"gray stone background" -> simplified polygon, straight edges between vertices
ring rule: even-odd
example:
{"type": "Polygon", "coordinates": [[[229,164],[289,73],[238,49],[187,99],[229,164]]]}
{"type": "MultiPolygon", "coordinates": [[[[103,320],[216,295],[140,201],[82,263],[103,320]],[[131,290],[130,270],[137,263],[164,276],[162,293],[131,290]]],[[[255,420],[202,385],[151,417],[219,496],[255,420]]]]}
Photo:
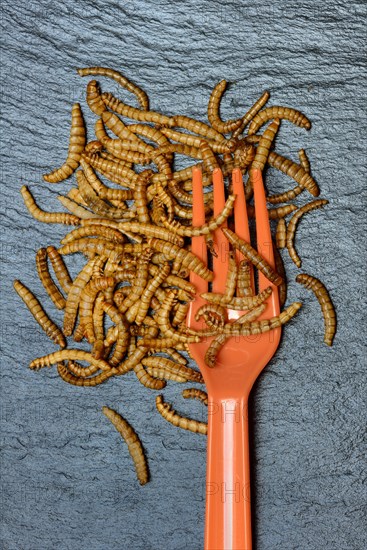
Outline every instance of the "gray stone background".
{"type": "MultiPolygon", "coordinates": [[[[87,116],[91,137],[93,119],[84,103],[86,80],[77,76],[75,67],[97,65],[116,67],[148,91],[152,107],[168,113],[183,113],[204,119],[211,88],[223,77],[232,83],[223,103],[223,117],[239,116],[268,88],[272,94],[270,103],[297,107],[311,118],[314,128],[308,133],[285,122],[277,139],[277,150],[294,157],[302,145],[310,155],[314,175],[331,205],[306,217],[299,226],[297,244],[305,271],[320,277],[329,288],[338,313],[338,332],[331,350],[322,343],[323,326],[317,301],[294,281],[297,270],[287,262],[290,284],[289,301],[299,297],[304,301],[303,310],[287,329],[278,352],[257,383],[252,396],[254,547],[258,550],[361,550],[367,546],[364,528],[363,457],[365,383],[363,378],[365,326],[362,315],[365,293],[365,248],[362,241],[365,214],[364,173],[366,149],[364,104],[365,67],[363,63],[366,34],[363,2],[324,1],[276,2],[130,1],[4,1],[1,6],[2,26],[2,188],[1,275],[2,403],[1,549],[13,550],[116,550],[180,549],[199,550],[203,544],[205,458],[205,437],[177,430],[154,412],[154,395],[129,375],[88,391],[66,385],[52,368],[35,373],[26,368],[32,358],[55,350],[10,287],[16,276],[36,291],[57,322],[62,319],[48,301],[35,274],[34,253],[40,247],[58,243],[67,228],[43,225],[29,218],[19,194],[20,185],[29,183],[42,208],[58,209],[57,193],[67,190],[71,182],[53,186],[42,183],[41,175],[61,162],[67,151],[71,103],[80,100],[87,116]],[[103,404],[116,408],[135,426],[147,449],[152,480],[145,488],[138,486],[127,449],[101,412],[103,404]]],[[[181,411],[204,420],[205,412],[199,403],[182,403],[179,386],[170,383],[163,394],[181,411]]],[[[266,182],[275,190],[290,188],[292,181],[270,169],[266,182]]],[[[82,258],[72,257],[69,264],[74,272],[82,265],[82,258]]],[[[101,79],[104,90],[118,91],[112,82],[101,79]]]]}

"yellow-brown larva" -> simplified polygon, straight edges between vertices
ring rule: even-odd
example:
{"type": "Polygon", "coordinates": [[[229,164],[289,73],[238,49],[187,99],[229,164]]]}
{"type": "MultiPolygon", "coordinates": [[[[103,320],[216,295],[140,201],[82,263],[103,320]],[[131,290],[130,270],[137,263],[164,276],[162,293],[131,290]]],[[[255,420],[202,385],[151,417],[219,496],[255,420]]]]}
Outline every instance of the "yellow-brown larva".
{"type": "Polygon", "coordinates": [[[67,158],[64,164],[59,168],[54,170],[50,173],[43,176],[44,180],[50,183],[56,183],[62,181],[70,176],[77,168],[86,143],[86,130],[81,109],[79,104],[75,103],[72,108],[70,139],[67,158]]]}
{"type": "Polygon", "coordinates": [[[66,244],[80,238],[92,236],[99,236],[116,243],[123,243],[126,241],[124,235],[118,230],[111,227],[105,226],[100,225],[96,223],[78,228],[70,232],[60,241],[62,245],[66,244]]]}
{"type": "Polygon", "coordinates": [[[136,276],[133,282],[130,293],[119,306],[119,310],[121,313],[125,313],[141,296],[146,286],[148,280],[149,274],[149,262],[153,252],[150,248],[147,248],[139,257],[137,261],[136,276]]]}
{"type": "Polygon", "coordinates": [[[50,319],[37,299],[29,289],[18,280],[15,280],[13,284],[15,290],[26,305],[37,322],[49,337],[52,340],[62,348],[66,347],[66,342],[64,336],[61,331],[54,322],[50,319]]]}
{"type": "Polygon", "coordinates": [[[103,277],[90,280],[80,293],[79,308],[80,321],[83,325],[88,341],[93,344],[95,339],[93,320],[93,309],[96,297],[99,292],[115,286],[115,279],[112,277],[103,277]]]}
{"type": "MultiPolygon", "coordinates": [[[[274,220],[282,218],[297,210],[297,206],[293,204],[288,204],[283,206],[275,208],[269,209],[268,210],[269,219],[274,220]]],[[[255,216],[255,209],[253,205],[247,205],[247,209],[248,217],[250,218],[254,218],[255,216]]]]}
{"type": "Polygon", "coordinates": [[[226,309],[219,304],[209,303],[205,304],[199,308],[195,315],[195,320],[199,321],[203,316],[205,320],[209,320],[208,316],[210,314],[211,324],[219,327],[223,327],[226,321],[226,309]]]}
{"type": "MultiPolygon", "coordinates": [[[[96,122],[94,128],[96,137],[98,141],[102,143],[103,147],[104,145],[104,139],[111,139],[107,133],[105,127],[104,123],[102,118],[98,118],[96,122]]],[[[87,151],[87,148],[85,148],[85,153],[89,154],[92,152],[87,151]]],[[[101,151],[97,150],[99,151],[94,151],[98,153],[101,151]]]]}
{"type": "Polygon", "coordinates": [[[318,196],[320,192],[319,188],[317,184],[310,174],[304,170],[302,166],[283,156],[273,151],[268,155],[268,163],[273,167],[281,171],[296,181],[298,185],[308,190],[312,196],[318,196]]]}
{"type": "Polygon", "coordinates": [[[183,247],[184,242],[182,237],[173,233],[169,230],[163,227],[160,227],[149,223],[133,222],[128,221],[126,222],[120,222],[119,227],[119,231],[126,231],[130,232],[134,234],[137,233],[143,235],[148,238],[154,237],[175,244],[180,247],[183,247]]]}
{"type": "Polygon", "coordinates": [[[276,232],[276,245],[278,249],[282,249],[285,248],[286,244],[286,239],[287,229],[286,222],[284,218],[280,218],[277,225],[276,232]]]}
{"type": "Polygon", "coordinates": [[[148,467],[141,441],[131,425],[120,415],[115,411],[105,406],[101,409],[105,415],[111,422],[124,439],[127,444],[129,452],[134,462],[137,477],[141,485],[147,484],[149,478],[148,467]]]}
{"type": "Polygon", "coordinates": [[[151,300],[157,289],[168,276],[170,272],[170,265],[166,262],[157,272],[153,278],[149,281],[144,290],[141,296],[140,301],[140,305],[137,314],[135,318],[135,322],[137,325],[141,325],[145,318],[148,312],[150,305],[151,300]]]}
{"type": "Polygon", "coordinates": [[[117,163],[122,166],[125,166],[131,168],[132,164],[138,164],[145,165],[150,163],[150,156],[142,153],[131,150],[126,149],[121,151],[118,157],[108,151],[103,151],[99,153],[99,157],[111,160],[117,163]]]}
{"type": "Polygon", "coordinates": [[[150,218],[148,204],[147,191],[147,187],[150,178],[152,174],[152,170],[145,170],[140,176],[135,186],[134,193],[134,204],[136,211],[138,222],[143,223],[150,223],[150,218]]]}
{"type": "Polygon", "coordinates": [[[122,140],[120,139],[113,139],[107,136],[104,136],[101,141],[103,145],[107,151],[118,159],[123,159],[126,151],[138,152],[148,158],[156,152],[153,147],[140,140],[135,139],[134,141],[127,139],[122,140]]]}
{"type": "Polygon", "coordinates": [[[72,334],[76,320],[80,297],[81,292],[92,276],[95,259],[90,259],[75,279],[69,290],[66,302],[63,326],[63,331],[66,336],[70,336],[72,334]]]}
{"type": "MultiPolygon", "coordinates": [[[[121,140],[127,140],[139,143],[144,145],[144,142],[138,138],[135,134],[131,132],[129,127],[125,125],[121,119],[115,114],[109,111],[102,113],[101,121],[121,140]]],[[[102,143],[109,137],[106,133],[103,135],[97,135],[97,137],[102,143]]],[[[147,146],[146,151],[153,149],[151,146],[147,146]]],[[[99,131],[102,132],[102,126],[99,131]]]]}
{"type": "Polygon", "coordinates": [[[207,234],[211,234],[222,225],[231,213],[233,209],[234,203],[237,195],[230,195],[227,200],[221,212],[206,223],[200,226],[194,227],[189,227],[182,225],[178,222],[176,220],[172,221],[163,218],[162,221],[166,228],[171,230],[175,233],[181,236],[192,237],[207,234]]]}
{"type": "Polygon", "coordinates": [[[113,206],[108,205],[103,199],[101,199],[93,188],[89,183],[83,172],[80,170],[76,172],[78,187],[83,199],[87,204],[87,205],[94,213],[106,218],[111,219],[123,219],[126,213],[124,209],[119,209],[113,206]]]}
{"type": "Polygon", "coordinates": [[[124,88],[135,95],[140,105],[143,110],[149,110],[149,99],[147,95],[141,88],[134,84],[119,72],[110,68],[100,67],[89,67],[87,68],[83,68],[77,69],[78,74],[83,77],[84,76],[88,76],[90,75],[95,76],[97,75],[106,77],[111,78],[124,88]]]}
{"type": "MultiPolygon", "coordinates": [[[[100,370],[97,365],[90,365],[86,367],[70,359],[67,363],[67,368],[71,373],[77,377],[86,378],[87,378],[94,375],[95,374],[100,370]]],[[[106,371],[101,371],[104,372],[108,372],[106,371]]]]}
{"type": "Polygon", "coordinates": [[[96,359],[91,353],[78,349],[63,349],[35,359],[29,365],[30,369],[35,370],[45,367],[49,367],[67,360],[78,361],[84,361],[95,366],[100,370],[109,372],[110,371],[115,372],[107,362],[102,359],[96,359]]]}
{"type": "Polygon", "coordinates": [[[251,165],[251,169],[257,169],[263,171],[269,155],[270,149],[274,140],[279,129],[280,123],[280,119],[277,118],[271,122],[264,132],[261,137],[258,145],[256,151],[255,157],[251,165]]]}
{"type": "Polygon", "coordinates": [[[76,216],[67,213],[51,212],[46,212],[39,208],[36,203],[31,193],[28,188],[24,185],[22,186],[20,191],[24,201],[25,205],[32,216],[37,220],[44,223],[59,223],[67,225],[80,225],[80,218],[76,216]]]}
{"type": "Polygon", "coordinates": [[[153,123],[166,126],[172,126],[173,124],[171,117],[162,114],[154,111],[142,110],[128,105],[124,103],[115,97],[114,97],[112,93],[104,92],[101,96],[105,105],[110,109],[118,114],[126,117],[132,119],[137,120],[141,122],[153,123]]]}
{"type": "Polygon", "coordinates": [[[238,297],[253,296],[252,284],[251,267],[251,263],[247,260],[243,260],[239,262],[237,280],[236,292],[238,297]]]}
{"type": "Polygon", "coordinates": [[[329,346],[331,346],[336,332],[336,315],[333,303],[327,290],[324,284],[317,278],[304,273],[296,276],[296,281],[306,287],[305,288],[313,291],[321,307],[322,313],[324,320],[325,331],[324,332],[324,342],[329,346]]]}
{"type": "Polygon", "coordinates": [[[146,372],[150,374],[153,377],[157,379],[164,380],[171,380],[180,383],[185,383],[187,382],[187,378],[178,375],[174,373],[170,372],[162,367],[146,367],[146,372]]]}
{"type": "Polygon", "coordinates": [[[150,389],[157,390],[163,389],[166,385],[166,381],[153,376],[145,369],[141,363],[140,363],[134,367],[134,371],[140,383],[146,387],[150,389]]]}
{"type": "Polygon", "coordinates": [[[299,221],[302,216],[306,213],[313,210],[320,208],[328,203],[328,201],[324,199],[318,199],[303,206],[297,210],[290,220],[288,224],[286,243],[287,248],[290,256],[293,261],[297,267],[301,267],[301,260],[298,255],[294,246],[294,241],[296,228],[299,221]]]}
{"type": "MultiPolygon", "coordinates": [[[[91,154],[99,153],[103,149],[103,145],[100,141],[96,140],[92,140],[94,141],[90,141],[85,147],[85,152],[91,154]]],[[[82,155],[81,160],[83,157],[82,155]]]]}
{"type": "Polygon", "coordinates": [[[235,256],[232,251],[229,254],[228,268],[226,280],[225,291],[224,295],[227,300],[231,301],[235,293],[238,273],[238,270],[236,261],[235,256]]]}
{"type": "Polygon", "coordinates": [[[304,188],[298,185],[294,187],[294,188],[282,193],[267,196],[267,201],[272,204],[278,204],[284,202],[289,202],[289,201],[294,199],[295,198],[304,191],[304,188]]]}
{"type": "MultiPolygon", "coordinates": [[[[177,287],[181,289],[186,291],[188,294],[195,295],[196,289],[194,285],[188,281],[178,276],[172,275],[168,275],[163,286],[167,285],[177,287]]],[[[159,272],[160,268],[151,264],[149,267],[149,272],[153,277],[159,272]]]]}
{"type": "Polygon", "coordinates": [[[219,168],[219,164],[217,158],[212,150],[209,145],[207,141],[203,140],[200,144],[199,148],[200,150],[203,163],[204,170],[209,171],[207,172],[212,172],[217,168],[219,168]]]}
{"type": "Polygon", "coordinates": [[[172,321],[172,326],[175,327],[180,327],[184,322],[187,316],[189,310],[190,304],[189,302],[185,303],[180,303],[178,304],[173,316],[172,321]]]}
{"type": "Polygon", "coordinates": [[[175,331],[170,322],[169,316],[173,305],[176,299],[176,292],[172,290],[166,294],[166,298],[161,307],[156,314],[155,317],[159,327],[164,337],[172,338],[173,341],[188,342],[197,342],[200,340],[195,336],[190,336],[183,332],[175,331]]]}
{"type": "Polygon", "coordinates": [[[111,160],[102,158],[96,155],[89,155],[88,161],[91,165],[91,166],[104,175],[109,179],[114,182],[122,185],[131,189],[134,189],[138,176],[134,171],[129,168],[111,160]]]}
{"type": "Polygon", "coordinates": [[[183,389],[182,394],[183,398],[188,399],[197,399],[201,401],[204,405],[208,405],[208,395],[205,391],[195,388],[188,388],[184,390],[183,389]]]}
{"type": "Polygon", "coordinates": [[[110,371],[103,371],[89,378],[80,377],[73,375],[63,363],[59,363],[57,366],[57,370],[59,375],[64,381],[68,383],[76,386],[87,387],[94,387],[103,383],[107,380],[113,376],[117,374],[116,370],[110,369],[110,371]]]}
{"type": "Polygon", "coordinates": [[[287,285],[286,274],[283,260],[281,255],[276,246],[273,246],[274,257],[275,265],[277,271],[282,278],[283,279],[282,284],[278,286],[278,290],[280,306],[282,308],[286,302],[287,294],[287,285]]]}
{"type": "Polygon", "coordinates": [[[127,321],[114,304],[110,302],[104,302],[102,306],[105,312],[110,318],[113,323],[117,326],[117,338],[115,344],[115,348],[113,353],[109,359],[109,364],[112,366],[118,366],[121,362],[128,349],[130,341],[130,335],[129,326],[127,321]]]}
{"type": "Polygon", "coordinates": [[[270,265],[251,245],[242,239],[240,239],[237,235],[227,228],[221,228],[224,234],[234,248],[238,249],[253,265],[263,273],[268,280],[278,286],[282,283],[282,279],[274,270],[270,265]]]}
{"type": "Polygon", "coordinates": [[[306,153],[304,149],[300,149],[298,152],[298,154],[299,160],[301,165],[307,173],[310,173],[311,169],[310,168],[310,162],[306,153]]]}
{"type": "Polygon", "coordinates": [[[199,135],[209,140],[213,140],[222,143],[226,140],[221,133],[212,128],[206,124],[195,119],[182,115],[178,115],[173,117],[174,122],[174,126],[183,128],[189,131],[199,135]]]}
{"type": "Polygon", "coordinates": [[[183,266],[192,271],[193,271],[206,280],[211,282],[213,279],[213,274],[196,255],[174,244],[166,242],[156,238],[151,238],[148,242],[149,246],[150,246],[162,253],[170,260],[178,260],[183,266]]]}
{"type": "Polygon", "coordinates": [[[260,98],[255,102],[242,118],[242,123],[232,134],[234,138],[238,137],[242,132],[243,130],[249,123],[257,114],[267,102],[270,97],[270,93],[268,91],[264,91],[260,98]]]}
{"type": "Polygon", "coordinates": [[[101,95],[100,88],[96,80],[92,80],[87,84],[86,95],[86,100],[88,105],[92,112],[99,116],[108,109],[102,99],[101,95]]]}
{"type": "MultiPolygon", "coordinates": [[[[234,158],[233,167],[240,168],[242,172],[246,171],[247,169],[252,163],[255,157],[256,152],[255,147],[251,144],[247,143],[243,140],[237,147],[234,152],[234,158]]],[[[228,163],[229,167],[232,163],[228,163]]]]}
{"type": "Polygon", "coordinates": [[[64,291],[67,295],[69,291],[72,284],[72,280],[69,273],[65,263],[62,257],[54,246],[49,246],[46,250],[55,274],[58,281],[63,291],[64,291]]]}
{"type": "Polygon", "coordinates": [[[99,293],[96,298],[93,309],[92,317],[93,323],[93,331],[95,336],[95,340],[93,346],[92,355],[98,359],[102,358],[105,351],[104,342],[105,335],[104,326],[104,312],[103,305],[105,298],[103,294],[99,293]]]}
{"type": "MultiPolygon", "coordinates": [[[[199,150],[200,144],[203,139],[202,137],[180,132],[171,128],[160,128],[160,131],[168,138],[179,143],[177,144],[172,144],[172,149],[171,151],[167,145],[167,151],[177,152],[179,154],[185,154],[192,153],[188,156],[193,156],[193,158],[202,158],[199,150]],[[176,145],[183,145],[191,148],[189,149],[182,149],[176,145]],[[196,156],[196,151],[197,151],[200,156],[196,156]]],[[[222,154],[229,152],[231,149],[231,145],[226,140],[222,143],[211,140],[207,140],[210,147],[215,153],[222,154]]]]}
{"type": "Polygon", "coordinates": [[[189,381],[194,382],[203,383],[203,378],[200,372],[188,367],[161,356],[150,356],[142,359],[142,364],[147,368],[162,368],[169,372],[182,377],[189,381]]]}
{"type": "Polygon", "coordinates": [[[220,103],[227,86],[227,80],[221,80],[214,88],[209,99],[208,106],[208,119],[212,127],[220,133],[225,134],[234,131],[242,125],[242,118],[234,120],[222,121],[219,114],[220,107],[220,103]]]}
{"type": "Polygon", "coordinates": [[[226,307],[230,309],[239,310],[246,310],[251,309],[261,304],[268,299],[272,292],[272,287],[267,287],[262,291],[258,294],[253,296],[237,297],[233,297],[230,300],[225,294],[213,293],[202,293],[201,297],[211,303],[214,303],[226,307]]]}
{"type": "Polygon", "coordinates": [[[311,128],[311,124],[308,118],[304,114],[297,110],[292,108],[279,106],[271,106],[273,107],[268,107],[258,113],[253,119],[249,127],[248,132],[249,135],[255,134],[262,125],[269,120],[277,118],[281,119],[285,119],[300,127],[304,128],[308,130],[311,128]]]}
{"type": "Polygon", "coordinates": [[[65,299],[56,285],[52,279],[48,267],[47,256],[47,252],[45,248],[38,249],[36,256],[36,267],[38,275],[47,293],[52,301],[56,307],[60,310],[64,309],[66,304],[65,299]]]}
{"type": "Polygon", "coordinates": [[[192,432],[207,435],[207,423],[202,422],[184,417],[177,414],[170,404],[164,402],[162,395],[156,397],[156,407],[158,411],[163,417],[166,420],[175,426],[192,432]]]}

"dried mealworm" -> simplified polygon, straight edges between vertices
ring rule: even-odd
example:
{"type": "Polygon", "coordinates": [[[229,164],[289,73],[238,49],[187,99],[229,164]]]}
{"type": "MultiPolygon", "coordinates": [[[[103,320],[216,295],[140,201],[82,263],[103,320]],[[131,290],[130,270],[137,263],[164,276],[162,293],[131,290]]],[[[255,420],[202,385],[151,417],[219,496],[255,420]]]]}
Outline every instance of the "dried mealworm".
{"type": "Polygon", "coordinates": [[[49,337],[52,340],[62,348],[66,347],[66,342],[64,336],[61,331],[54,322],[50,319],[37,299],[29,289],[18,280],[15,280],[13,284],[15,290],[26,305],[37,322],[49,337]]]}
{"type": "Polygon", "coordinates": [[[262,125],[269,120],[277,118],[281,119],[285,119],[300,127],[304,128],[308,130],[311,128],[311,124],[308,118],[303,114],[299,111],[292,108],[279,106],[271,106],[273,107],[268,107],[258,113],[253,119],[249,127],[248,132],[249,135],[255,134],[262,125]]]}
{"type": "Polygon", "coordinates": [[[190,388],[183,390],[182,394],[183,398],[188,399],[197,399],[204,403],[206,405],[208,405],[208,395],[205,391],[195,388],[190,388]]]}
{"type": "Polygon", "coordinates": [[[242,119],[242,123],[233,133],[233,137],[237,137],[241,134],[243,130],[249,123],[257,114],[267,102],[271,94],[265,90],[261,96],[245,114],[242,119]]]}
{"type": "Polygon", "coordinates": [[[201,154],[204,169],[209,172],[213,172],[216,168],[219,168],[219,164],[217,158],[212,150],[209,145],[208,142],[203,140],[201,142],[199,147],[201,154]]]}
{"type": "Polygon", "coordinates": [[[78,74],[83,77],[83,76],[96,75],[103,76],[111,78],[124,88],[135,95],[140,105],[143,110],[149,110],[149,99],[146,93],[140,88],[125,77],[119,72],[110,68],[100,67],[89,67],[85,68],[77,69],[78,74]]]}
{"type": "Polygon", "coordinates": [[[336,331],[336,315],[333,303],[325,286],[320,280],[307,274],[300,274],[296,277],[296,281],[306,287],[305,288],[313,291],[321,307],[322,313],[324,320],[325,331],[324,334],[324,342],[331,347],[336,331]]]}
{"type": "Polygon", "coordinates": [[[90,279],[92,275],[93,267],[96,260],[92,259],[83,268],[75,279],[69,290],[68,296],[66,302],[63,327],[63,331],[66,336],[70,336],[72,334],[76,319],[79,305],[80,295],[83,289],[90,279]]]}
{"type": "Polygon", "coordinates": [[[242,118],[234,120],[222,121],[219,114],[220,104],[223,95],[226,89],[227,85],[227,80],[221,80],[214,88],[211,94],[208,105],[208,119],[213,128],[219,132],[219,133],[224,134],[234,131],[242,125],[242,118]]]}
{"type": "Polygon", "coordinates": [[[254,160],[251,165],[251,169],[257,169],[263,171],[269,155],[270,149],[277,133],[279,129],[280,123],[280,119],[277,118],[271,122],[264,132],[260,139],[259,143],[257,147],[255,156],[254,160]]]}
{"type": "Polygon", "coordinates": [[[307,173],[310,173],[310,162],[306,153],[304,149],[300,149],[298,153],[299,159],[301,165],[307,173]]]}
{"type": "Polygon", "coordinates": [[[107,108],[101,97],[100,88],[96,80],[93,80],[88,83],[86,93],[86,100],[88,105],[92,112],[99,116],[105,111],[107,110],[107,108]]]}
{"type": "Polygon", "coordinates": [[[278,249],[280,249],[285,248],[286,244],[286,239],[287,229],[286,222],[284,218],[280,218],[277,225],[276,234],[276,245],[278,249]]]}
{"type": "Polygon", "coordinates": [[[298,185],[292,189],[282,193],[267,196],[267,201],[272,204],[278,204],[284,202],[288,202],[296,197],[305,190],[304,189],[304,188],[298,185]]]}
{"type": "Polygon", "coordinates": [[[270,265],[251,245],[238,237],[237,235],[227,228],[222,228],[222,231],[234,248],[238,249],[253,265],[263,273],[268,280],[278,286],[282,283],[282,279],[274,270],[270,265]]]}
{"type": "Polygon", "coordinates": [[[62,181],[70,176],[77,168],[86,143],[86,130],[81,109],[79,104],[75,103],[73,106],[72,111],[70,139],[67,158],[64,164],[59,168],[54,170],[50,173],[43,176],[44,180],[50,183],[56,183],[62,181]]]}
{"type": "Polygon", "coordinates": [[[253,294],[252,288],[251,273],[251,263],[247,260],[241,260],[238,267],[237,283],[236,292],[238,297],[252,296],[253,294]]]}
{"type": "Polygon", "coordinates": [[[63,290],[67,295],[69,291],[72,284],[72,280],[69,273],[65,263],[62,257],[54,246],[49,246],[46,250],[55,274],[60,285],[63,290]]]}
{"type": "Polygon", "coordinates": [[[126,117],[132,119],[137,120],[141,122],[149,122],[161,125],[168,126],[172,126],[173,124],[171,117],[164,115],[154,111],[143,110],[132,107],[124,103],[115,97],[114,97],[112,93],[104,92],[102,95],[102,99],[106,106],[118,114],[126,117]]]}
{"type": "Polygon", "coordinates": [[[30,191],[26,186],[22,186],[20,191],[24,201],[25,205],[32,216],[37,220],[44,223],[59,223],[67,225],[79,225],[80,221],[80,218],[74,215],[71,215],[67,213],[49,212],[45,212],[38,207],[30,191]]]}
{"type": "Polygon", "coordinates": [[[270,165],[288,175],[298,183],[298,185],[308,190],[312,196],[318,196],[320,191],[318,185],[309,173],[305,171],[302,166],[283,156],[273,151],[268,155],[268,162],[270,165]]]}
{"type": "Polygon", "coordinates": [[[56,307],[60,310],[64,309],[66,304],[65,299],[56,285],[52,279],[48,268],[47,257],[47,252],[45,248],[38,249],[36,256],[36,266],[39,277],[47,293],[52,301],[56,307]]]}
{"type": "MultiPolygon", "coordinates": [[[[268,210],[269,219],[274,220],[282,218],[297,210],[297,206],[292,204],[288,204],[290,205],[285,205],[277,208],[269,209],[268,210]]],[[[250,205],[247,205],[247,209],[248,217],[250,218],[254,218],[255,216],[255,210],[254,206],[250,205]]]]}
{"type": "Polygon", "coordinates": [[[163,389],[166,385],[166,381],[153,376],[148,372],[145,369],[141,363],[140,363],[134,367],[134,371],[140,383],[146,387],[151,389],[158,390],[163,389]]]}
{"type": "Polygon", "coordinates": [[[207,434],[207,423],[202,422],[184,417],[177,414],[170,404],[164,402],[162,395],[156,397],[156,406],[158,411],[163,417],[166,420],[175,426],[195,433],[199,433],[205,435],[207,434]]]}
{"type": "Polygon", "coordinates": [[[307,204],[303,206],[293,215],[288,224],[286,244],[289,254],[291,258],[298,268],[300,267],[302,262],[298,255],[294,246],[295,233],[298,222],[303,215],[308,212],[319,208],[329,203],[324,199],[318,199],[307,204]]]}

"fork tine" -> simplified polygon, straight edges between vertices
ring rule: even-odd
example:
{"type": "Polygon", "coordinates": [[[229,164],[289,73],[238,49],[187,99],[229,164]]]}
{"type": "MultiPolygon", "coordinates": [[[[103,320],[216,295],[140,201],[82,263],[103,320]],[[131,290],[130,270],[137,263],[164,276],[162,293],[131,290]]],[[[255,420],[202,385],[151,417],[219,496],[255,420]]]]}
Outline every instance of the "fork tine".
{"type": "MultiPolygon", "coordinates": [[[[193,226],[199,226],[205,223],[205,219],[204,198],[202,180],[202,173],[200,167],[193,167],[192,176],[193,211],[193,221],[192,219],[193,226]]],[[[192,237],[191,251],[202,260],[205,265],[207,265],[207,250],[204,236],[192,237]]],[[[203,293],[208,291],[208,283],[203,279],[192,271],[190,273],[190,281],[196,288],[198,293],[203,293]]]]}
{"type": "MultiPolygon", "coordinates": [[[[213,267],[214,277],[212,287],[213,292],[225,293],[227,273],[229,265],[229,245],[222,231],[219,229],[214,232],[215,251],[216,249],[218,256],[213,258],[213,267]]],[[[213,187],[214,205],[213,210],[215,216],[223,210],[225,202],[225,191],[222,171],[217,167],[213,172],[213,187]]]]}

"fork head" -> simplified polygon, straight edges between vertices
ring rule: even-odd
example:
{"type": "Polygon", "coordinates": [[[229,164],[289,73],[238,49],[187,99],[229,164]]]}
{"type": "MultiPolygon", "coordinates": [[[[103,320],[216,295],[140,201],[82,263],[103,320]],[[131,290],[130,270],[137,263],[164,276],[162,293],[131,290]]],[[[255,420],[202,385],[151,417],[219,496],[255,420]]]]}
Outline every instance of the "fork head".
{"type": "MultiPolygon", "coordinates": [[[[202,373],[210,395],[227,395],[231,397],[245,391],[249,392],[255,380],[274,354],[280,341],[281,329],[279,328],[266,333],[245,337],[232,337],[228,339],[218,355],[215,367],[210,369],[205,363],[204,356],[213,338],[205,338],[199,343],[189,344],[190,353],[197,363],[202,373]]],[[[250,176],[254,190],[257,250],[268,262],[274,268],[273,246],[272,242],[264,188],[261,171],[252,169],[250,176]]],[[[217,257],[213,256],[213,274],[212,291],[224,294],[229,263],[229,244],[222,231],[218,228],[213,236],[217,257]]],[[[250,243],[250,235],[241,169],[234,169],[232,173],[233,192],[236,196],[234,207],[234,228],[237,235],[250,243]]],[[[192,180],[193,188],[193,226],[199,226],[205,223],[205,218],[202,176],[200,168],[194,167],[192,180]]],[[[199,295],[208,291],[208,282],[204,280],[194,273],[190,273],[190,280],[195,286],[197,291],[195,299],[191,303],[187,319],[188,326],[192,329],[203,329],[203,322],[195,321],[195,315],[199,308],[207,302],[199,295]]],[[[271,285],[273,291],[266,303],[266,308],[259,320],[278,316],[280,312],[278,289],[259,271],[258,278],[259,292],[271,285]]],[[[225,201],[225,189],[221,169],[215,169],[213,175],[214,216],[222,211],[225,201]]],[[[192,238],[192,250],[207,266],[208,254],[204,235],[192,238]]],[[[245,312],[227,309],[228,320],[235,320],[245,312]]],[[[237,261],[242,259],[241,254],[236,250],[237,261]]],[[[254,291],[254,278],[252,272],[252,285],[254,291]]]]}

